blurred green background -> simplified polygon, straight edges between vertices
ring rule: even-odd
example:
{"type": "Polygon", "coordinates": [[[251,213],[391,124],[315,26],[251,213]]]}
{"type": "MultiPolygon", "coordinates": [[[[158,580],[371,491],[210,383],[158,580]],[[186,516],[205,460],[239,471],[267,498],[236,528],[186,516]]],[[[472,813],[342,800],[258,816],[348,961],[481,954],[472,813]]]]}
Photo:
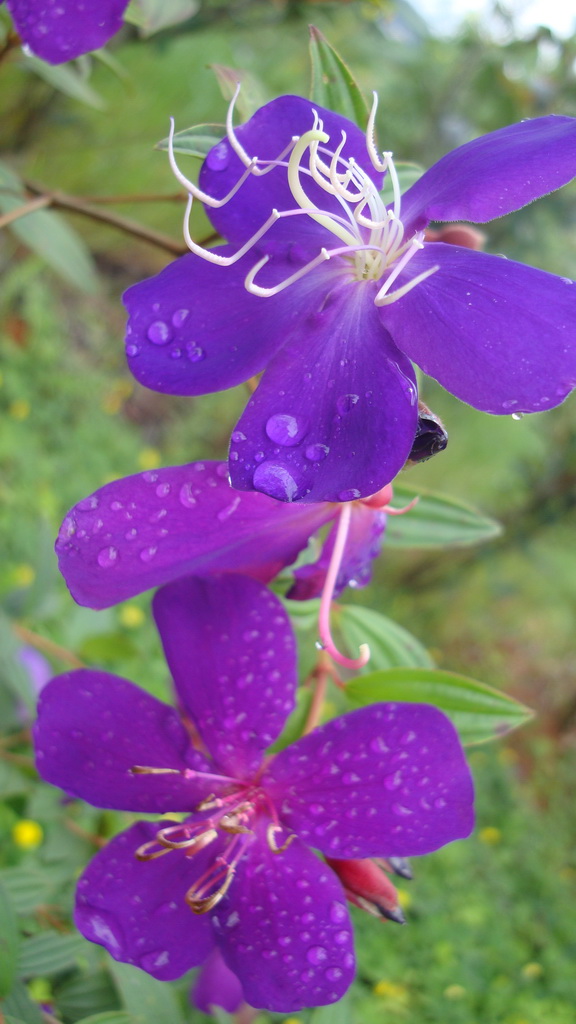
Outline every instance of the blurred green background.
{"type": "MultiPolygon", "coordinates": [[[[0,437],[0,719],[5,725],[0,743],[0,895],[18,914],[20,982],[4,1005],[8,1020],[71,1024],[100,1012],[100,1024],[156,1024],[161,1014],[172,1022],[206,1019],[187,1005],[188,978],[170,987],[113,962],[70,930],[73,882],[99,839],[121,828],[127,816],[59,803],[59,794],[35,779],[28,736],[33,695],[18,652],[24,644],[43,652],[56,672],[82,661],[126,675],[157,693],[165,692],[165,668],[148,613],[148,596],[100,614],[75,607],[58,576],[51,545],[67,507],[112,478],[162,465],[225,455],[230,428],[245,402],[244,389],[197,399],[172,398],[143,390],[129,375],[123,359],[121,290],[167,263],[170,253],[108,223],[65,210],[74,196],[108,214],[130,218],[180,245],[183,204],[163,153],[154,150],[173,114],[179,127],[224,119],[225,105],[210,63],[247,69],[263,97],[308,90],[307,22],[315,22],[348,62],[365,91],[379,90],[379,141],[397,157],[427,166],[453,146],[512,121],[548,113],[576,114],[576,38],[556,38],[548,28],[518,34],[513,18],[501,10],[490,30],[471,20],[454,36],[437,36],[407,3],[204,2],[193,19],[144,40],[129,26],[108,47],[110,58],[80,60],[68,76],[35,70],[14,50],[0,59],[0,197],[26,184],[35,193],[60,193],[60,210],[47,212],[37,231],[23,220],[0,233],[0,408],[3,416],[0,437]]],[[[448,451],[408,472],[407,481],[469,501],[504,523],[503,535],[485,546],[438,551],[384,549],[370,590],[344,597],[382,611],[415,634],[442,665],[499,687],[536,709],[536,721],[500,746],[480,747],[470,755],[478,787],[478,828],[475,836],[414,864],[416,881],[400,885],[409,927],[382,924],[357,913],[359,977],[343,1005],[296,1015],[301,1024],[571,1024],[576,1018],[574,899],[576,884],[576,828],[573,811],[576,710],[574,624],[576,597],[575,497],[576,423],[574,400],[551,412],[516,421],[477,414],[426,380],[423,396],[450,430],[448,451]]],[[[576,190],[574,185],[486,228],[486,248],[565,276],[576,277],[576,190]]],[[[10,911],[5,908],[2,927],[11,935],[10,911]]],[[[199,217],[198,236],[209,230],[199,217]]]]}

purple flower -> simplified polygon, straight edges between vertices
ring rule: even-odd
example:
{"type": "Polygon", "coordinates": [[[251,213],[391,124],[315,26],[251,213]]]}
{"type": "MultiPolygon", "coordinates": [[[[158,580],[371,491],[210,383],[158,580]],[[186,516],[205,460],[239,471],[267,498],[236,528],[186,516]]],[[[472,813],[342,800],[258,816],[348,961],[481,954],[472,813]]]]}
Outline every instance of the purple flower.
{"type": "Polygon", "coordinates": [[[55,65],[70,60],[90,51],[101,48],[121,28],[123,15],[129,0],[49,0],[6,0],[6,4],[22,41],[37,56],[55,65]]]}
{"type": "Polygon", "coordinates": [[[208,153],[196,187],[180,173],[171,152],[172,167],[191,195],[203,201],[213,224],[228,244],[207,251],[186,235],[191,252],[154,277],[127,290],[125,300],[130,315],[126,349],[132,373],[147,387],[170,393],[196,395],[227,388],[265,371],[233,433],[229,456],[232,484],[239,489],[254,489],[286,501],[348,500],[376,492],[397,474],[409,454],[417,424],[417,390],[412,360],[465,402],[490,413],[507,414],[544,410],[559,404],[576,384],[576,303],[573,282],[496,256],[423,238],[428,222],[466,220],[482,223],[503,215],[570,181],[576,170],[576,119],[554,115],[516,124],[467,143],[441,159],[401,197],[391,153],[378,154],[373,135],[374,108],[366,138],[350,121],[297,96],[283,96],[260,108],[247,123],[234,130],[230,106],[226,138],[208,153]],[[390,202],[379,191],[385,178],[390,187],[390,202]]]}
{"type": "MultiPolygon", "coordinates": [[[[266,583],[294,561],[313,535],[327,523],[334,522],[317,562],[295,571],[296,580],[288,596],[299,600],[321,595],[333,548],[338,520],[345,505],[325,502],[312,505],[280,503],[262,494],[241,492],[231,488],[225,463],[200,462],[137,474],[108,484],[75,506],[64,519],[56,545],[61,571],[76,602],[95,608],[107,607],[151,588],[189,574],[202,575],[213,572],[240,572],[266,583]]],[[[369,582],[371,561],[379,552],[386,521],[385,507],[392,496],[389,488],[384,494],[365,501],[351,501],[351,523],[336,583],[336,595],[348,584],[362,586],[369,582]]]]}
{"type": "Polygon", "coordinates": [[[115,838],[93,859],[78,883],[76,922],[84,936],[105,946],[116,959],[133,963],[160,979],[171,979],[204,962],[217,946],[250,1005],[284,1012],[339,1000],[354,976],[354,952],[344,890],[335,873],[308,848],[343,859],[423,854],[470,833],[473,818],[471,781],[453,725],[437,710],[425,705],[380,704],[350,713],[319,728],[271,758],[263,753],[280,734],[294,703],[295,644],[288,620],[277,599],[255,580],[231,575],[207,580],[189,579],[165,586],[155,597],[154,612],[184,717],[123,679],[99,671],[81,670],[58,677],[42,693],[35,736],[38,768],[45,779],[99,806],[151,813],[179,810],[187,817],[139,822],[115,838]]]}

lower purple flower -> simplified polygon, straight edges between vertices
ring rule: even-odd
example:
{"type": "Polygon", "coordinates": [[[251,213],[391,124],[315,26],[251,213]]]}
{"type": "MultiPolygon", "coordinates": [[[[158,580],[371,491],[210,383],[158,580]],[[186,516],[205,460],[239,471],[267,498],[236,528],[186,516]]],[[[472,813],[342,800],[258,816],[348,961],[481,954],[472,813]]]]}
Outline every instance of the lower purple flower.
{"type": "Polygon", "coordinates": [[[472,783],[454,728],[441,712],[425,705],[379,704],[335,719],[270,758],[263,753],[278,737],[294,704],[296,651],[291,626],[278,600],[258,582],[235,574],[207,580],[189,579],[165,586],[154,598],[154,612],[184,717],[127,681],[98,671],[80,670],[56,678],[43,690],[35,734],[38,769],[45,779],[99,806],[157,813],[178,810],[184,817],[137,823],[111,841],[92,861],[78,883],[76,922],[84,936],[105,946],[115,959],[135,964],[159,979],[173,979],[205,961],[217,947],[250,1005],[282,1012],[338,1001],[352,981],[355,965],[351,927],[344,890],[336,874],[308,848],[342,859],[422,854],[469,834],[473,824],[472,783]]]}
{"type": "Polygon", "coordinates": [[[61,63],[102,47],[120,29],[128,0],[30,0],[5,0],[21,40],[37,56],[53,64],[61,63]]]}

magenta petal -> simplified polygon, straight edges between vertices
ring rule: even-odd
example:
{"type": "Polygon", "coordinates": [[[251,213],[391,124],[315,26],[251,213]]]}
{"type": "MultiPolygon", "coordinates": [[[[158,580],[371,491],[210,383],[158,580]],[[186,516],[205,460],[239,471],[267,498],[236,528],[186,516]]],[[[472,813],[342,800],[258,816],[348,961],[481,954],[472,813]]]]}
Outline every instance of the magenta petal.
{"type": "MultiPolygon", "coordinates": [[[[364,133],[349,120],[302,97],[286,95],[274,100],[257,110],[250,120],[236,129],[237,138],[250,158],[257,157],[262,161],[276,159],[289,145],[294,136],[301,136],[314,127],[315,111],[323,122],[323,129],[330,137],[329,148],[335,151],[342,139],[342,133],[346,133],[346,142],[343,152],[344,159],[352,158],[380,188],[383,175],[374,169],[367,153],[364,133]]],[[[288,186],[287,167],[288,154],[281,165],[263,175],[250,177],[230,201],[218,209],[208,209],[209,216],[221,235],[237,245],[244,243],[262,226],[273,209],[286,210],[297,208],[297,204],[288,186]]],[[[298,238],[295,248],[318,252],[323,244],[334,245],[334,236],[306,214],[279,220],[259,244],[264,251],[289,251],[298,238]]],[[[204,191],[215,198],[223,198],[238,181],[245,168],[225,138],[210,151],[201,169],[199,184],[204,191]]],[[[309,175],[302,174],[302,183],[310,200],[319,209],[341,216],[342,210],[337,201],[312,182],[309,175]]],[[[301,160],[301,167],[307,168],[306,154],[301,160]]]]}
{"type": "MultiPolygon", "coordinates": [[[[209,852],[205,850],[194,856],[193,861],[175,852],[146,862],[136,860],[135,853],[139,847],[153,839],[159,826],[151,822],[139,822],[117,836],[91,861],[78,882],[75,915],[76,926],[86,938],[105,947],[114,959],[136,965],[160,980],[173,980],[204,961],[214,946],[213,932],[208,917],[195,915],[184,901],[185,894],[197,875],[208,866],[209,852]]],[[[162,826],[171,824],[164,818],[162,826]]]]}
{"type": "Polygon", "coordinates": [[[552,115],[521,122],[490,133],[457,148],[439,160],[408,190],[402,200],[402,220],[422,228],[429,220],[485,222],[504,215],[568,183],[576,175],[576,118],[552,115]]]}
{"type": "Polygon", "coordinates": [[[576,384],[576,285],[572,281],[495,256],[440,243],[430,243],[408,264],[411,277],[437,264],[439,269],[397,301],[381,309],[382,320],[399,347],[427,373],[434,377],[460,399],[483,411],[499,414],[540,411],[559,405],[576,384]]]}
{"type": "Polygon", "coordinates": [[[201,462],[134,475],[108,484],[76,505],[64,519],[56,545],[60,569],[76,602],[95,608],[107,607],[148,589],[189,574],[204,574],[214,571],[240,572],[267,582],[294,561],[313,533],[334,515],[335,508],[327,504],[312,506],[286,506],[260,494],[236,491],[229,485],[227,465],[214,462],[201,462]]]}
{"type": "Polygon", "coordinates": [[[193,1005],[206,1014],[210,1014],[213,1006],[220,1007],[232,1014],[238,1010],[244,1001],[243,991],[239,979],[226,965],[217,947],[210,955],[208,959],[201,969],[194,985],[192,996],[193,1005]]]}
{"type": "Polygon", "coordinates": [[[209,765],[190,745],[187,733],[174,710],[122,678],[99,671],[78,670],[57,677],[44,688],[40,697],[34,735],[38,771],[45,780],[97,806],[149,813],[191,809],[213,789],[213,782],[169,774],[134,775],[129,770],[135,766],[211,771],[209,765]]]}
{"type": "Polygon", "coordinates": [[[409,856],[427,853],[470,833],[473,825],[473,790],[470,775],[455,729],[445,715],[431,706],[412,704],[376,704],[333,720],[276,755],[261,783],[279,807],[282,822],[305,841],[330,856],[349,859],[376,856],[409,856]]]}
{"type": "Polygon", "coordinates": [[[154,597],[153,611],[161,635],[167,661],[174,679],[179,698],[192,719],[213,758],[222,769],[238,778],[250,775],[260,763],[263,750],[278,737],[295,702],[296,668],[295,642],[289,619],[278,598],[256,581],[239,575],[228,575],[207,579],[184,579],[161,588],[154,597]]]}
{"type": "Polygon", "coordinates": [[[240,979],[246,1001],[254,1007],[287,1013],[307,1007],[332,1003],[341,998],[353,980],[355,968],[352,930],[342,887],[335,874],[297,839],[279,854],[272,853],[261,836],[250,848],[250,854],[239,863],[236,876],[226,898],[212,916],[218,943],[228,965],[240,979]]]}
{"type": "Polygon", "coordinates": [[[72,59],[82,54],[101,48],[121,27],[123,14],[129,0],[86,0],[80,5],[77,0],[7,0],[7,5],[22,40],[37,56],[53,64],[58,64],[72,59]]]}
{"type": "Polygon", "coordinates": [[[344,501],[375,493],[398,473],[410,452],[417,424],[417,392],[411,365],[394,344],[382,326],[373,302],[374,286],[372,282],[341,287],[329,297],[322,312],[302,322],[267,369],[232,436],[229,465],[233,486],[260,491],[283,501],[344,501]]]}
{"type": "MultiPolygon", "coordinates": [[[[129,315],[126,337],[126,352],[130,369],[138,381],[150,389],[179,395],[200,395],[233,387],[260,372],[282,344],[292,322],[307,313],[309,304],[317,301],[306,284],[299,292],[300,305],[288,304],[283,293],[265,300],[248,292],[243,284],[246,276],[262,254],[253,252],[229,267],[217,266],[194,254],[184,256],[170,264],[159,274],[129,288],[122,297],[129,315]]],[[[268,288],[292,275],[299,265],[278,256],[267,268],[263,280],[268,288]]],[[[226,256],[235,252],[231,246],[223,246],[214,251],[226,256]]]]}
{"type": "MultiPolygon", "coordinates": [[[[340,567],[336,581],[333,597],[338,597],[347,585],[355,589],[366,586],[371,581],[372,571],[372,561],[380,554],[386,522],[386,514],[380,509],[371,508],[359,502],[355,502],[352,507],[352,511],[349,530],[340,567]]],[[[294,571],[295,581],[286,596],[293,600],[307,600],[321,596],[335,542],[338,523],[336,522],[327,537],[318,560],[314,563],[302,566],[294,571]]]]}

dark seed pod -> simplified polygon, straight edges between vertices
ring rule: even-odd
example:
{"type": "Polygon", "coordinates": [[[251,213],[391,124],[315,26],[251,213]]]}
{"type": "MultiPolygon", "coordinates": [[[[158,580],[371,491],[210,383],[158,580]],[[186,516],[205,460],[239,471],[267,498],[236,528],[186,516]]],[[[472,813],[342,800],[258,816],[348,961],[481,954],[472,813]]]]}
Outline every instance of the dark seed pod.
{"type": "Polygon", "coordinates": [[[425,461],[447,448],[448,435],[440,419],[420,401],[417,428],[411,451],[408,460],[408,464],[425,461]]]}

